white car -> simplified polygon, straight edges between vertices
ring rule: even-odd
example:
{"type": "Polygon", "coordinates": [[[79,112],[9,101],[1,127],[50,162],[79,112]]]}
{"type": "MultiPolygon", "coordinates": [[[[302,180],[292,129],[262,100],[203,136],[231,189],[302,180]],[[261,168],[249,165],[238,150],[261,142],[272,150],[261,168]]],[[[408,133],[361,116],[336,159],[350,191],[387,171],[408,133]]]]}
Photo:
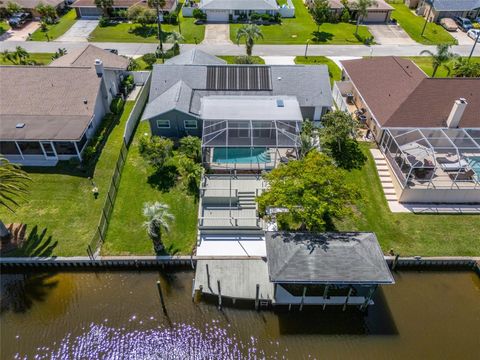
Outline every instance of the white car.
{"type": "Polygon", "coordinates": [[[480,31],[479,29],[470,29],[469,31],[468,29],[467,35],[471,38],[475,40],[478,39],[477,42],[480,42],[480,38],[478,38],[480,31]]]}

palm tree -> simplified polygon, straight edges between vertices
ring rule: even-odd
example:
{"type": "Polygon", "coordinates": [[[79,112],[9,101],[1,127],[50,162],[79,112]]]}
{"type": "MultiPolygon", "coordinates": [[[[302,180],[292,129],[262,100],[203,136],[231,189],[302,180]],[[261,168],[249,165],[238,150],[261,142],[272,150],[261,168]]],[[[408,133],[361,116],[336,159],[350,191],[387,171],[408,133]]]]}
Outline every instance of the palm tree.
{"type": "Polygon", "coordinates": [[[368,16],[368,9],[372,7],[373,6],[378,6],[378,4],[376,0],[357,0],[359,1],[355,4],[354,8],[357,12],[357,18],[355,34],[356,36],[358,33],[359,25],[361,20],[363,23],[363,19],[368,16]]]}
{"type": "Polygon", "coordinates": [[[259,27],[255,24],[244,25],[238,29],[236,35],[237,45],[239,45],[241,39],[243,38],[245,39],[246,49],[247,56],[251,56],[255,40],[262,38],[263,40],[263,35],[259,27]]]}
{"type": "Polygon", "coordinates": [[[184,39],[183,35],[179,33],[174,31],[175,32],[171,32],[167,37],[167,41],[173,43],[173,47],[172,47],[174,55],[178,55],[180,53],[180,49],[179,42],[183,41],[184,39]]]}
{"type": "MultiPolygon", "coordinates": [[[[14,212],[15,207],[19,206],[18,199],[28,193],[27,184],[30,178],[26,172],[21,169],[18,165],[10,163],[7,159],[0,157],[0,206],[7,209],[12,212],[14,212]]],[[[6,237],[10,235],[10,233],[0,218],[0,237],[6,237]]]]}
{"type": "Polygon", "coordinates": [[[2,57],[4,61],[10,61],[12,64],[17,65],[28,65],[32,63],[29,60],[30,54],[23,48],[19,46],[17,46],[13,52],[7,51],[9,50],[4,50],[2,53],[2,57]]]}
{"type": "Polygon", "coordinates": [[[166,1],[164,0],[148,0],[147,2],[149,7],[154,8],[156,9],[157,19],[157,26],[159,42],[159,48],[160,52],[163,52],[163,46],[162,31],[161,27],[160,14],[161,10],[165,5],[166,1]]]}
{"type": "Polygon", "coordinates": [[[447,70],[447,74],[449,75],[451,71],[450,67],[446,64],[458,57],[454,52],[450,52],[451,45],[445,44],[437,45],[437,50],[435,54],[429,50],[424,50],[420,52],[421,55],[426,54],[432,57],[432,62],[433,70],[432,74],[432,78],[434,77],[439,67],[442,66],[447,70]]]}
{"type": "Polygon", "coordinates": [[[161,240],[162,230],[168,232],[170,227],[169,222],[175,219],[173,215],[169,212],[169,206],[165,204],[158,202],[151,203],[146,201],[143,206],[143,215],[147,220],[142,224],[147,230],[148,235],[150,236],[153,241],[155,251],[158,253],[163,250],[163,245],[161,240]]]}
{"type": "Polygon", "coordinates": [[[300,144],[299,151],[300,157],[301,159],[305,157],[308,153],[314,149],[315,149],[315,145],[312,136],[309,135],[305,133],[301,133],[303,134],[300,134],[300,144]]]}

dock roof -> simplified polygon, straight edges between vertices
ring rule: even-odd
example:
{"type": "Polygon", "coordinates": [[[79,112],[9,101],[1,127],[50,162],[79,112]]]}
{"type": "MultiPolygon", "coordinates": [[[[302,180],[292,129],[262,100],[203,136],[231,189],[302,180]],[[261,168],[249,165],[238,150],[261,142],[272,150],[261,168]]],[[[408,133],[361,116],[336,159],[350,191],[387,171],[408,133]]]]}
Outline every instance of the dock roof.
{"type": "Polygon", "coordinates": [[[374,233],[362,233],[356,232],[346,233],[318,233],[296,232],[266,232],[266,242],[269,276],[271,282],[280,283],[313,283],[336,284],[393,284],[394,280],[387,265],[376,237],[374,233]]]}

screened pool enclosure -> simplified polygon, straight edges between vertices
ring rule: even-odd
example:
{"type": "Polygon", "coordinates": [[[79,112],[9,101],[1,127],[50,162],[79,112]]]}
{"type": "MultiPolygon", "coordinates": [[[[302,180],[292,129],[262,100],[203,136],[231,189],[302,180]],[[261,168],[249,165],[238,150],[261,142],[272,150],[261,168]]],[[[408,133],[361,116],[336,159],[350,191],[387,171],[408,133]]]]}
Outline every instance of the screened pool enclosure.
{"type": "Polygon", "coordinates": [[[392,170],[400,184],[405,188],[446,189],[480,189],[480,129],[464,129],[450,128],[446,129],[436,128],[410,128],[404,129],[390,128],[385,130],[381,142],[381,148],[392,170]]]}

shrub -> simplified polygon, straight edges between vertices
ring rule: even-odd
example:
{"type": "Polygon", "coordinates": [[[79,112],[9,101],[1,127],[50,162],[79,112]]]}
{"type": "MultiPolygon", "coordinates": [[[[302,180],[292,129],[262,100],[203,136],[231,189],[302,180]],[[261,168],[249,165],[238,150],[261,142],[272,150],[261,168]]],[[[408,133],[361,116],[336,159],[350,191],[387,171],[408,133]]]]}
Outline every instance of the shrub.
{"type": "Polygon", "coordinates": [[[180,139],[180,143],[179,152],[183,154],[188,158],[198,163],[202,162],[201,161],[201,142],[200,138],[193,136],[187,136],[180,139]]]}
{"type": "Polygon", "coordinates": [[[144,136],[140,138],[139,147],[139,152],[141,156],[153,166],[160,170],[172,157],[173,155],[173,147],[174,145],[172,140],[167,138],[156,136],[152,136],[149,138],[144,136]]]}
{"type": "Polygon", "coordinates": [[[236,56],[234,59],[235,64],[255,64],[259,62],[254,58],[251,56],[236,56]]]}
{"type": "Polygon", "coordinates": [[[344,8],[342,11],[340,18],[340,21],[343,22],[347,23],[350,22],[351,17],[349,12],[348,9],[344,8]]]}
{"type": "Polygon", "coordinates": [[[110,111],[114,114],[119,114],[122,112],[124,105],[124,101],[121,97],[117,97],[113,99],[110,105],[110,111]]]}
{"type": "Polygon", "coordinates": [[[105,27],[109,25],[110,21],[108,17],[102,16],[101,16],[99,20],[99,26],[101,27],[105,27]]]}
{"type": "Polygon", "coordinates": [[[201,10],[197,8],[193,10],[193,17],[197,20],[206,20],[206,14],[201,10]]]}
{"type": "Polygon", "coordinates": [[[153,53],[148,53],[143,56],[143,60],[148,66],[150,68],[155,64],[157,60],[157,56],[153,53]]]}
{"type": "Polygon", "coordinates": [[[88,145],[84,150],[82,154],[82,161],[86,164],[93,160],[94,157],[96,152],[96,148],[94,146],[88,145]]]}
{"type": "Polygon", "coordinates": [[[121,91],[125,96],[133,90],[134,86],[134,80],[133,75],[127,75],[122,81],[120,85],[121,91]]]}

